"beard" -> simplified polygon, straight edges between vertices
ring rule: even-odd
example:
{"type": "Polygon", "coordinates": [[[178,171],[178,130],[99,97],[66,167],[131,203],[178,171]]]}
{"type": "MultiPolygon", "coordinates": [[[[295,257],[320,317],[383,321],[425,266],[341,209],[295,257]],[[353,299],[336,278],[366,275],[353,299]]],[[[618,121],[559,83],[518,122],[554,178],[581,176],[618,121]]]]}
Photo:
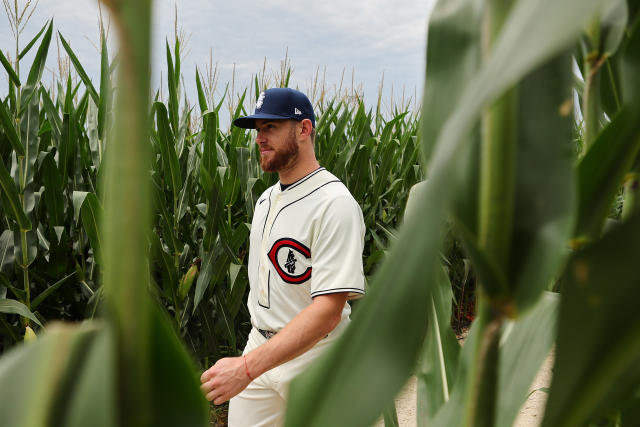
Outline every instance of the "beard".
{"type": "Polygon", "coordinates": [[[292,127],[285,141],[283,148],[277,150],[271,146],[272,150],[269,159],[268,159],[261,155],[260,161],[261,167],[265,172],[274,172],[286,169],[295,163],[299,152],[299,148],[295,138],[295,129],[292,127]]]}

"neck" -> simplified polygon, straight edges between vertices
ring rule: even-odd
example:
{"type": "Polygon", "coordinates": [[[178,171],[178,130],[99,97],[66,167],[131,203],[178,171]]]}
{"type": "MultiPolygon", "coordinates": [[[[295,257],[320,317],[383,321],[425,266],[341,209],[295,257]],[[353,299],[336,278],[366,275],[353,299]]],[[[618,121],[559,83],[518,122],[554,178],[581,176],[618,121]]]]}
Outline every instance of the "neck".
{"type": "Polygon", "coordinates": [[[295,182],[312,172],[320,167],[320,166],[315,157],[312,161],[302,162],[298,162],[290,168],[284,169],[279,171],[279,177],[280,183],[287,185],[295,182]]]}

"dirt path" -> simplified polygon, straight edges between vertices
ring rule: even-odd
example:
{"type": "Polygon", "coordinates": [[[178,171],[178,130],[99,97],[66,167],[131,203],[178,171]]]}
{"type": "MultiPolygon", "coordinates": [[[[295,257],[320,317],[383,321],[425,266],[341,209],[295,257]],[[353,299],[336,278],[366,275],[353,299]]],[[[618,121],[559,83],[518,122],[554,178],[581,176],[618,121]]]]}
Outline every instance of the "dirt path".
{"type": "MultiPolygon", "coordinates": [[[[396,408],[400,427],[416,427],[416,377],[411,377],[407,384],[399,394],[396,399],[396,408]]],[[[531,394],[527,400],[522,406],[518,416],[513,425],[515,427],[538,427],[541,423],[547,397],[547,393],[540,391],[536,391],[531,394]]],[[[542,387],[549,387],[551,381],[551,377],[553,362],[553,353],[547,357],[530,388],[531,391],[536,390],[542,387]]],[[[385,427],[381,418],[374,427],[385,427]]]]}

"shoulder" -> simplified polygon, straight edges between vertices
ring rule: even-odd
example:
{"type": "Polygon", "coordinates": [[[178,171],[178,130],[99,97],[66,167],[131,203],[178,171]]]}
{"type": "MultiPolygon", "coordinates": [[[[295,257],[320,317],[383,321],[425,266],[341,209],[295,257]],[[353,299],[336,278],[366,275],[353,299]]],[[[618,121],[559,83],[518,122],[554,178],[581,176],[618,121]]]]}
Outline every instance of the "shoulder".
{"type": "Polygon", "coordinates": [[[323,174],[324,183],[319,188],[321,196],[329,203],[332,203],[336,201],[349,200],[357,204],[355,200],[346,186],[342,181],[330,172],[325,170],[323,174]]]}
{"type": "Polygon", "coordinates": [[[331,217],[340,217],[346,215],[351,215],[355,214],[361,216],[361,208],[344,183],[332,174],[327,171],[326,185],[319,189],[319,197],[323,199],[323,203],[324,208],[322,213],[331,217]]]}
{"type": "Polygon", "coordinates": [[[275,187],[278,183],[275,184],[267,188],[258,198],[256,202],[256,206],[260,205],[263,202],[267,199],[269,199],[271,194],[275,187]]]}

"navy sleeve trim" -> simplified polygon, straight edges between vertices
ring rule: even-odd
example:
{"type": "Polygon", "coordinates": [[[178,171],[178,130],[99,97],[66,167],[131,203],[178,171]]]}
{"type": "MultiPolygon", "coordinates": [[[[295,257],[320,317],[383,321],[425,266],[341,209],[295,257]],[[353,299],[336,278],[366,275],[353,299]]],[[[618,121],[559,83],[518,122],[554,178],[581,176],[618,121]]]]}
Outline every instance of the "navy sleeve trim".
{"type": "Polygon", "coordinates": [[[313,292],[311,293],[311,297],[314,297],[320,295],[336,293],[353,292],[351,293],[365,294],[365,290],[358,288],[335,288],[331,289],[313,292]]]}

